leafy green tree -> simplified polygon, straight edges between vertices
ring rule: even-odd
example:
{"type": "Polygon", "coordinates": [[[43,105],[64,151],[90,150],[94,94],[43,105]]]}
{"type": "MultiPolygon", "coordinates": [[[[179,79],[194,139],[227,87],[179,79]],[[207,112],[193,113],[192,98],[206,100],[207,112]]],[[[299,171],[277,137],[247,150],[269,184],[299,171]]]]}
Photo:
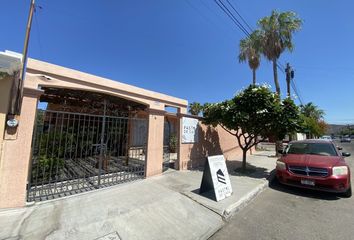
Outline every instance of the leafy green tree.
{"type": "Polygon", "coordinates": [[[293,33],[299,30],[303,21],[293,12],[282,12],[280,13],[274,10],[273,10],[271,15],[260,19],[258,22],[260,29],[262,41],[262,53],[267,59],[273,63],[273,70],[274,80],[276,91],[280,97],[280,88],[278,79],[277,68],[277,61],[282,53],[286,50],[293,51],[294,45],[292,39],[293,33]]]}
{"type": "Polygon", "coordinates": [[[311,102],[304,105],[300,106],[301,117],[303,121],[303,129],[306,133],[308,138],[318,137],[324,135],[328,127],[324,120],[323,119],[325,112],[317,106],[311,102]]]}
{"type": "Polygon", "coordinates": [[[347,126],[342,128],[339,133],[341,134],[339,135],[345,135],[343,136],[348,135],[354,135],[354,129],[353,125],[347,125],[347,126]]]}
{"type": "Polygon", "coordinates": [[[175,134],[171,134],[169,141],[169,149],[171,153],[176,153],[178,143],[178,139],[176,135],[175,134]]]}
{"type": "Polygon", "coordinates": [[[276,135],[277,140],[278,139],[284,139],[286,135],[291,134],[289,135],[296,133],[297,131],[301,131],[303,122],[300,115],[300,110],[299,108],[290,97],[286,97],[280,104],[277,104],[275,108],[276,110],[274,118],[272,133],[276,135]]]}
{"type": "Polygon", "coordinates": [[[199,103],[197,102],[193,102],[189,104],[189,111],[192,115],[196,115],[198,116],[201,112],[203,110],[203,106],[199,103]]]}
{"type": "Polygon", "coordinates": [[[303,120],[303,129],[307,136],[307,138],[310,138],[319,137],[325,134],[327,129],[327,125],[323,120],[319,120],[319,121],[313,118],[307,117],[303,115],[301,115],[301,116],[303,120]]]}
{"type": "Polygon", "coordinates": [[[256,83],[256,71],[259,66],[260,66],[261,54],[261,38],[260,31],[256,30],[249,36],[245,38],[240,40],[239,49],[240,47],[240,52],[238,58],[240,63],[241,62],[245,62],[247,61],[252,71],[253,75],[253,85],[257,84],[256,83]]]}
{"type": "Polygon", "coordinates": [[[306,104],[301,106],[301,112],[304,116],[312,118],[316,120],[318,120],[323,119],[323,118],[325,114],[323,110],[318,108],[319,107],[315,105],[311,102],[310,102],[306,104]]]}
{"type": "Polygon", "coordinates": [[[213,125],[214,126],[219,125],[228,132],[236,137],[238,143],[243,152],[242,169],[246,171],[246,161],[247,151],[255,145],[271,135],[275,134],[277,136],[282,137],[291,132],[295,131],[299,126],[300,118],[298,109],[291,99],[280,100],[278,96],[270,90],[268,86],[255,86],[251,85],[230,100],[226,100],[220,103],[212,104],[206,104],[204,107],[204,123],[213,125]]]}

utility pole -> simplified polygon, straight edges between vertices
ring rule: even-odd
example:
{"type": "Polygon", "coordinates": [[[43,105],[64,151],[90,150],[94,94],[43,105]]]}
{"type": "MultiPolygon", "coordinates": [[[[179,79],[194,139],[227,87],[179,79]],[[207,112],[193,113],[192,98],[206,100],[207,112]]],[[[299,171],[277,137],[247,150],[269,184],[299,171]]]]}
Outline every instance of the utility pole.
{"type": "MultiPolygon", "coordinates": [[[[291,98],[290,87],[291,80],[294,78],[294,72],[291,67],[289,63],[287,63],[285,71],[286,73],[287,90],[287,95],[290,99],[291,98]]],[[[293,137],[292,134],[289,134],[289,141],[292,141],[293,137]]]]}
{"type": "Polygon", "coordinates": [[[27,23],[26,30],[22,60],[22,68],[20,76],[20,81],[18,84],[18,91],[16,97],[15,106],[11,107],[14,112],[10,112],[10,114],[15,115],[20,115],[22,103],[24,85],[24,81],[26,73],[26,68],[27,62],[28,56],[27,58],[28,51],[28,47],[32,22],[33,14],[35,10],[35,0],[31,0],[28,19],[27,23]]]}
{"type": "Polygon", "coordinates": [[[291,81],[294,77],[294,72],[291,67],[289,63],[287,63],[285,71],[286,73],[287,90],[287,96],[290,97],[291,97],[290,90],[290,83],[291,81]]]}

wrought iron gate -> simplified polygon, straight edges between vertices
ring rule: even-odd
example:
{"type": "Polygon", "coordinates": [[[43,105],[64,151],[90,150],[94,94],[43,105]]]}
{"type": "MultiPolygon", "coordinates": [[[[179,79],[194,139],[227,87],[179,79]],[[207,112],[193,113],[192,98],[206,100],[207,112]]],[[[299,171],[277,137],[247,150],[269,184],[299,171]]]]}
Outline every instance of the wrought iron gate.
{"type": "Polygon", "coordinates": [[[147,129],[147,123],[146,119],[126,117],[118,117],[67,112],[38,110],[36,123],[32,145],[32,162],[29,182],[27,189],[27,201],[38,201],[56,198],[116,184],[143,178],[145,174],[145,164],[147,129]]]}

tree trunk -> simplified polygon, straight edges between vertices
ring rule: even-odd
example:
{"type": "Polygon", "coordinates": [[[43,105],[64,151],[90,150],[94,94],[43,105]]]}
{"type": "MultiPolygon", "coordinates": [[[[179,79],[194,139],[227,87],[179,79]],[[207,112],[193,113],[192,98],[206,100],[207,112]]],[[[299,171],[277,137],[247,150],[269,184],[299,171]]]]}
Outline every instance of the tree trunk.
{"type": "Polygon", "coordinates": [[[293,134],[291,133],[287,134],[289,135],[289,142],[292,141],[293,137],[293,134]]]}
{"type": "Polygon", "coordinates": [[[276,156],[279,157],[280,155],[280,153],[278,151],[283,149],[283,144],[282,140],[278,140],[277,138],[275,145],[276,156]]]}
{"type": "Polygon", "coordinates": [[[276,89],[277,94],[278,92],[279,98],[280,96],[280,88],[278,79],[277,68],[277,59],[273,59],[273,67],[274,81],[276,89]]]}
{"type": "Polygon", "coordinates": [[[253,75],[253,86],[257,85],[256,84],[256,70],[254,69],[252,69],[253,75]]]}
{"type": "Polygon", "coordinates": [[[243,153],[242,164],[242,171],[245,172],[246,170],[246,161],[247,153],[247,149],[243,149],[243,153]]]}
{"type": "MultiPolygon", "coordinates": [[[[278,95],[279,99],[281,99],[280,85],[279,84],[277,70],[277,60],[275,57],[273,60],[273,67],[274,81],[276,89],[276,91],[278,95]]],[[[276,144],[275,146],[276,156],[279,156],[278,149],[279,151],[282,147],[282,140],[279,140],[277,136],[276,139],[276,144]]]]}

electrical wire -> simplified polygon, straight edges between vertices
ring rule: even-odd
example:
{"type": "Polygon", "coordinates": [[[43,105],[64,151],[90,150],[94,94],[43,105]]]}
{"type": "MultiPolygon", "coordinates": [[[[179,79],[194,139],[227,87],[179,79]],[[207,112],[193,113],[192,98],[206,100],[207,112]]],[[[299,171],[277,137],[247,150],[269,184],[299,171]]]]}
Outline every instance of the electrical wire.
{"type": "MultiPolygon", "coordinates": [[[[235,33],[229,30],[231,29],[227,28],[222,28],[221,25],[216,23],[212,18],[207,15],[209,14],[203,14],[203,10],[202,12],[197,6],[199,5],[195,5],[189,0],[185,0],[185,1],[190,8],[191,8],[201,16],[204,20],[218,28],[226,33],[229,38],[230,36],[230,40],[234,41],[234,37],[232,36],[231,38],[231,33],[232,35],[235,33]]],[[[221,17],[213,11],[212,10],[203,0],[201,0],[202,4],[210,11],[216,15],[216,16],[221,17]]]]}
{"type": "MultiPolygon", "coordinates": [[[[232,21],[241,31],[242,32],[248,37],[250,36],[250,32],[254,31],[253,30],[247,22],[242,16],[239,12],[229,0],[225,0],[228,4],[241,20],[246,26],[246,27],[238,20],[232,12],[222,1],[223,0],[214,0],[214,1],[218,6],[232,21]],[[248,30],[246,28],[247,26],[248,30]]],[[[291,81],[291,86],[298,98],[301,105],[303,105],[303,103],[302,98],[294,80],[291,81]]],[[[284,74],[286,74],[284,65],[282,63],[278,62],[277,63],[277,68],[284,74]]]]}
{"type": "Polygon", "coordinates": [[[226,0],[228,3],[240,18],[245,24],[252,33],[253,31],[253,30],[247,22],[237,10],[232,4],[229,0],[226,0]]]}
{"type": "MultiPolygon", "coordinates": [[[[290,80],[291,86],[297,97],[301,105],[303,105],[303,102],[302,97],[297,87],[294,79],[293,78],[291,82],[290,80]]],[[[254,31],[253,30],[249,25],[247,22],[236,9],[229,0],[226,0],[231,7],[241,19],[246,25],[250,31],[254,31]]],[[[282,63],[278,62],[277,63],[277,68],[284,74],[286,74],[284,65],[282,63]]],[[[245,36],[249,36],[249,34],[246,30],[247,33],[246,33],[242,30],[246,28],[238,21],[236,22],[238,23],[237,25],[238,27],[238,24],[242,26],[241,32],[242,31],[247,35],[245,36]]],[[[228,11],[229,12],[230,12],[224,4],[222,4],[228,11]]],[[[216,4],[218,2],[215,0],[216,4]]],[[[219,7],[222,7],[219,5],[218,3],[219,7]]],[[[219,0],[220,2],[222,1],[220,0],[219,0]]],[[[233,15],[232,15],[233,17],[235,16],[233,15]]]]}
{"type": "Polygon", "coordinates": [[[246,36],[250,36],[250,34],[246,28],[238,20],[225,4],[220,0],[214,0],[215,2],[219,7],[234,23],[246,36]]]}
{"type": "MultiPolygon", "coordinates": [[[[295,93],[301,105],[303,105],[303,100],[301,95],[300,92],[296,86],[295,80],[293,79],[290,81],[291,85],[291,86],[295,93]]],[[[278,62],[277,61],[277,65],[278,69],[285,74],[286,74],[284,65],[282,63],[278,62]]]]}
{"type": "Polygon", "coordinates": [[[200,10],[192,4],[189,0],[185,0],[186,3],[192,8],[203,18],[207,21],[211,23],[213,23],[212,21],[203,14],[202,14],[200,10]]]}
{"type": "Polygon", "coordinates": [[[293,80],[292,78],[291,85],[295,93],[299,100],[301,105],[304,105],[303,102],[302,96],[301,96],[299,91],[298,90],[296,86],[294,78],[293,80]]]}

